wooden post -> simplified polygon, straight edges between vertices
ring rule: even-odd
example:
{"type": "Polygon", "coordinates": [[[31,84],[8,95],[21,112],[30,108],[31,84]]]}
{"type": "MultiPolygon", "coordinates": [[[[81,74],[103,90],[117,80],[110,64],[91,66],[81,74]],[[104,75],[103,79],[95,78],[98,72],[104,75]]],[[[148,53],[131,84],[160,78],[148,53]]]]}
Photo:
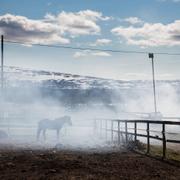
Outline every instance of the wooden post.
{"type": "Polygon", "coordinates": [[[111,140],[113,143],[113,121],[111,121],[111,140]]]}
{"type": "Polygon", "coordinates": [[[128,142],[128,135],[127,132],[128,134],[127,125],[127,121],[125,121],[125,136],[126,146],[128,142]]]}
{"type": "Polygon", "coordinates": [[[163,145],[163,159],[166,158],[166,141],[165,128],[165,124],[163,121],[162,127],[162,131],[163,145]]]}
{"type": "Polygon", "coordinates": [[[120,121],[118,121],[118,145],[120,145],[120,121]]]}
{"type": "Polygon", "coordinates": [[[149,154],[150,150],[150,139],[149,134],[150,136],[149,127],[149,122],[147,122],[147,154],[149,154]]]}
{"type": "Polygon", "coordinates": [[[134,136],[135,134],[134,138],[135,144],[137,140],[137,122],[134,122],[134,136]]]}

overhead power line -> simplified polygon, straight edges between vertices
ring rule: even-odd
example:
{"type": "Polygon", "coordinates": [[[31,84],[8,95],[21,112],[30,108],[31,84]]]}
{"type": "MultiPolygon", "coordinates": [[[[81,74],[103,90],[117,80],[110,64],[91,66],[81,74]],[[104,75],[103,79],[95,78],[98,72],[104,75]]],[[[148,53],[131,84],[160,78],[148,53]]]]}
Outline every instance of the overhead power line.
{"type": "MultiPolygon", "coordinates": [[[[87,51],[85,50],[94,51],[110,52],[115,53],[122,53],[129,54],[127,53],[134,54],[149,54],[150,52],[145,51],[141,51],[125,50],[121,50],[105,49],[99,48],[83,47],[78,47],[70,46],[58,45],[42,44],[31,43],[27,42],[13,41],[6,39],[3,41],[7,43],[18,44],[25,45],[38,46],[45,47],[56,48],[67,49],[78,50],[87,51]]],[[[161,52],[155,52],[152,54],[161,55],[165,55],[180,56],[180,53],[161,52]]]]}

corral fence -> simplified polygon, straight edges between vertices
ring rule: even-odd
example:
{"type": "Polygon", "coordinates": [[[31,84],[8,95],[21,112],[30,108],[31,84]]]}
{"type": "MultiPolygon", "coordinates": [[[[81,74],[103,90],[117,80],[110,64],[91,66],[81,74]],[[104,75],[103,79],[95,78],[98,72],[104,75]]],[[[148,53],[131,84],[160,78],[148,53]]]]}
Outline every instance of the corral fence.
{"type": "Polygon", "coordinates": [[[104,137],[106,140],[110,140],[110,142],[115,143],[118,145],[124,144],[122,145],[128,146],[129,141],[130,142],[137,142],[138,138],[142,137],[147,145],[146,152],[149,155],[151,146],[150,139],[157,140],[162,142],[162,159],[166,158],[167,144],[168,143],[175,143],[180,144],[179,136],[177,135],[180,135],[178,132],[168,132],[168,129],[173,129],[172,126],[178,128],[176,129],[180,128],[180,122],[176,121],[151,120],[136,120],[114,119],[95,119],[94,124],[95,131],[100,133],[100,135],[104,137]]]}

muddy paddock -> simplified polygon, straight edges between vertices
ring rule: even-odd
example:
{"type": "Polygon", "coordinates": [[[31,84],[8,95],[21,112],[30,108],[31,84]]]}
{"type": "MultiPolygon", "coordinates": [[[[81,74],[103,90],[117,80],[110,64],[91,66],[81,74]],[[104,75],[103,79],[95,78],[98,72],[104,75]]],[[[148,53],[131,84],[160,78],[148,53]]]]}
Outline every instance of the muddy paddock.
{"type": "Polygon", "coordinates": [[[159,160],[135,153],[121,150],[122,151],[110,151],[112,150],[104,151],[93,149],[88,151],[80,149],[81,150],[71,150],[55,148],[43,149],[19,148],[5,147],[1,147],[0,152],[0,179],[44,179],[123,179],[121,180],[130,179],[169,179],[180,179],[180,166],[176,165],[177,166],[159,160]]]}

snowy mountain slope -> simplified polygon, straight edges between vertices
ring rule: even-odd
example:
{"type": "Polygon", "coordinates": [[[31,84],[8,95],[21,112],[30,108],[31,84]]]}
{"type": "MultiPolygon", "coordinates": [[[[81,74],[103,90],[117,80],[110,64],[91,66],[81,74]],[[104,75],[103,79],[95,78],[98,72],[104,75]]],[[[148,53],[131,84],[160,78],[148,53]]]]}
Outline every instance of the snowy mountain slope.
{"type": "MultiPolygon", "coordinates": [[[[127,81],[108,79],[106,79],[94,77],[75,75],[66,73],[62,73],[46,71],[43,71],[24,69],[16,67],[5,67],[5,81],[7,85],[15,86],[16,84],[24,82],[27,82],[36,84],[47,83],[57,86],[62,89],[88,89],[92,88],[111,89],[123,89],[140,88],[144,89],[153,87],[152,86],[152,82],[150,81],[141,80],[127,81]]],[[[168,84],[170,84],[175,87],[179,88],[180,86],[180,80],[166,80],[168,81],[162,80],[164,81],[157,81],[157,85],[168,84]]]]}
{"type": "Polygon", "coordinates": [[[122,87],[122,83],[123,83],[125,87],[131,85],[127,82],[123,81],[119,81],[107,79],[92,77],[76,75],[69,74],[65,73],[61,73],[44,71],[37,71],[33,70],[23,69],[16,67],[5,67],[5,78],[7,83],[13,85],[11,84],[22,82],[29,82],[36,83],[49,82],[54,83],[54,85],[60,84],[58,85],[62,88],[71,88],[69,89],[78,88],[82,89],[97,88],[105,88],[109,89],[113,88],[118,88],[122,87]]]}
{"type": "MultiPolygon", "coordinates": [[[[140,80],[132,81],[124,81],[120,80],[106,79],[94,77],[75,75],[71,74],[54,72],[32,70],[15,67],[5,67],[5,80],[6,98],[8,101],[23,102],[29,102],[36,101],[39,99],[53,99],[53,101],[59,102],[65,105],[70,106],[78,105],[83,104],[102,104],[107,106],[111,105],[120,104],[124,106],[131,101],[136,104],[138,101],[140,105],[144,103],[148,103],[152,104],[152,81],[144,81],[140,80]]],[[[161,95],[162,102],[164,103],[164,97],[172,96],[170,101],[180,100],[180,80],[176,80],[172,81],[156,81],[157,87],[157,93],[161,95]]]]}

